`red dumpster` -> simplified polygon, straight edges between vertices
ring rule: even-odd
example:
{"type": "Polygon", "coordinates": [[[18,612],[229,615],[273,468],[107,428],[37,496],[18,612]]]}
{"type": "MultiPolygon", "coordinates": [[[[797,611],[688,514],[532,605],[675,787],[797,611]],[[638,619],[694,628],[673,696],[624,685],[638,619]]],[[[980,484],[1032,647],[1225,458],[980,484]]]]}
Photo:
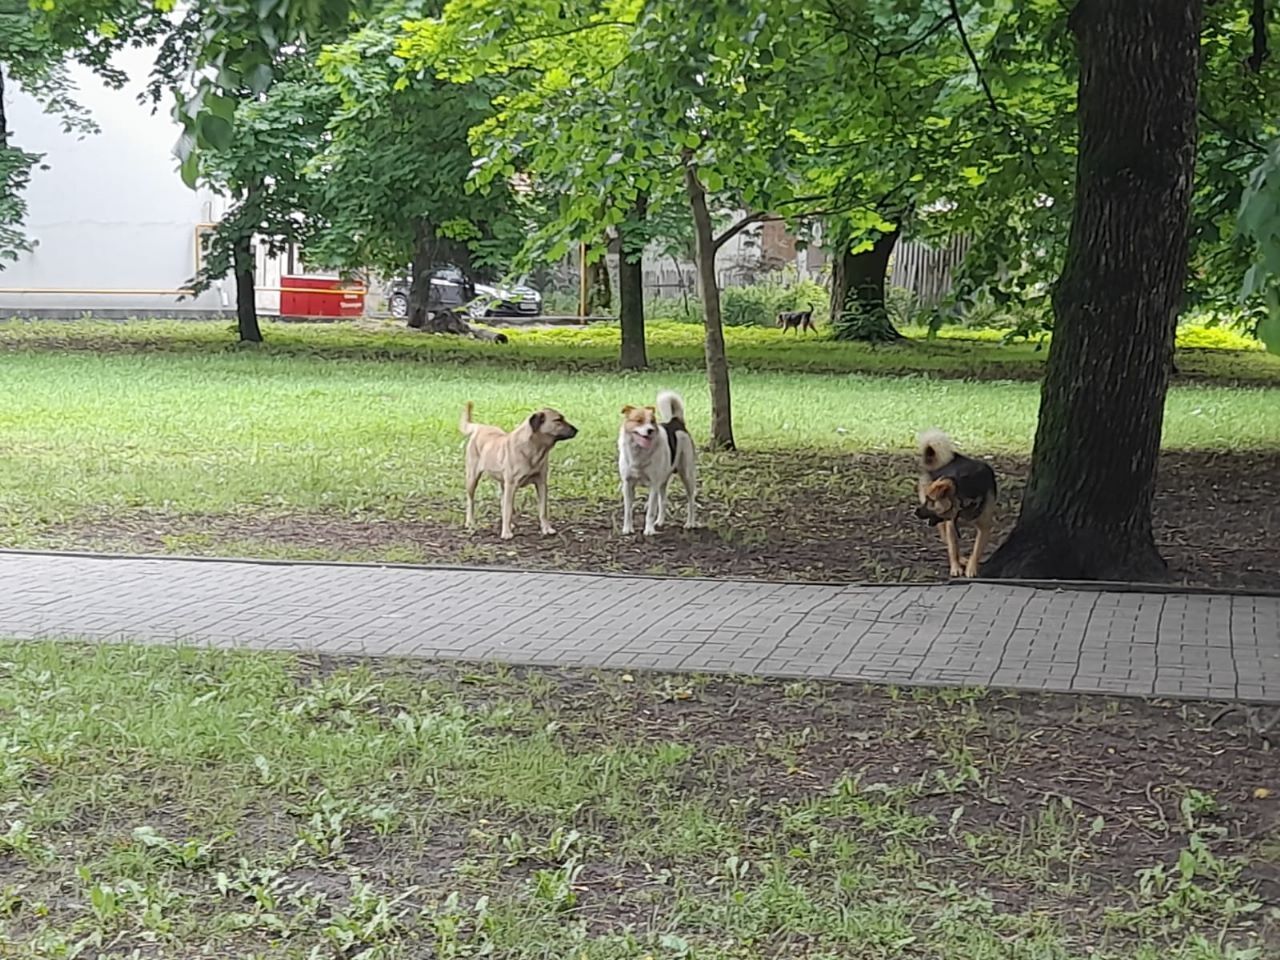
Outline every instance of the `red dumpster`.
{"type": "Polygon", "coordinates": [[[284,275],[281,279],[280,314],[283,317],[314,318],[342,318],[361,317],[364,312],[365,290],[359,283],[340,279],[284,275]]]}

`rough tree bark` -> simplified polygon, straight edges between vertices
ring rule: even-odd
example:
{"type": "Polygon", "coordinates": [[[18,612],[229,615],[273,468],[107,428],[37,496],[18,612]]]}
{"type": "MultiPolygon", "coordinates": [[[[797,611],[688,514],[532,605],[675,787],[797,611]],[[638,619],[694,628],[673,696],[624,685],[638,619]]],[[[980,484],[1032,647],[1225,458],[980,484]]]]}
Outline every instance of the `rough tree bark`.
{"type": "Polygon", "coordinates": [[[8,143],[7,116],[4,103],[5,89],[5,76],[2,64],[0,67],[0,150],[7,149],[8,143]]]}
{"type": "Polygon", "coordinates": [[[602,258],[588,265],[588,315],[600,317],[607,316],[612,312],[612,288],[606,261],[602,258]]]}
{"type": "Polygon", "coordinates": [[[620,231],[618,284],[621,336],[620,365],[622,369],[644,369],[647,365],[643,292],[643,266],[644,232],[642,227],[647,215],[647,197],[640,193],[632,210],[629,223],[624,223],[620,231]]]}
{"type": "Polygon", "coordinates": [[[233,266],[236,288],[237,321],[239,341],[259,343],[263,340],[256,308],[256,295],[255,268],[252,237],[248,235],[242,235],[236,239],[233,250],[233,266]]]}
{"type": "MultiPolygon", "coordinates": [[[[421,219],[415,227],[415,238],[408,308],[407,326],[433,333],[452,334],[500,343],[508,343],[506,335],[472,326],[466,321],[460,309],[444,306],[433,292],[431,277],[437,265],[445,261],[456,264],[469,279],[471,272],[470,253],[465,245],[438,236],[429,222],[421,219]]],[[[474,292],[468,289],[466,299],[470,299],[474,292]]]]}
{"type": "Polygon", "coordinates": [[[731,451],[736,448],[733,434],[729,376],[722,322],[720,294],[715,269],[717,247],[705,191],[694,164],[686,157],[684,172],[685,185],[695,229],[695,257],[704,312],[705,339],[704,348],[706,366],[711,395],[712,421],[711,448],[731,451]]]}
{"type": "Polygon", "coordinates": [[[831,308],[831,320],[836,339],[881,342],[903,339],[891,321],[886,304],[886,291],[888,264],[900,232],[896,229],[879,237],[870,250],[853,253],[849,243],[844,244],[833,266],[831,308]]]}
{"type": "Polygon", "coordinates": [[[1195,159],[1200,0],[1081,0],[1069,16],[1081,59],[1078,99],[1079,147],[1075,206],[1063,271],[1054,296],[1055,330],[1044,382],[1030,476],[1016,528],[981,572],[990,577],[1145,580],[1163,576],[1167,569],[1155,546],[1152,528],[1152,502],[1177,313],[1186,268],[1189,203],[1195,159]]]}

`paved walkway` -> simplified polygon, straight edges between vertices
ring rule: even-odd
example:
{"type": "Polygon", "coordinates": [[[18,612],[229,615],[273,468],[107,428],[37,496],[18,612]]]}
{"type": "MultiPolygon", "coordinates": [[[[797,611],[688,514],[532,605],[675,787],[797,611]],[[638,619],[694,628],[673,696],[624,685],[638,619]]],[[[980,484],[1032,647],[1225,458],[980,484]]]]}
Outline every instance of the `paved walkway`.
{"type": "Polygon", "coordinates": [[[618,668],[725,672],[918,684],[983,685],[1039,690],[1201,697],[1280,703],[1280,598],[1052,590],[993,584],[864,587],[528,573],[154,559],[116,559],[0,553],[0,637],[117,640],[314,651],[348,655],[384,655],[618,668]]]}

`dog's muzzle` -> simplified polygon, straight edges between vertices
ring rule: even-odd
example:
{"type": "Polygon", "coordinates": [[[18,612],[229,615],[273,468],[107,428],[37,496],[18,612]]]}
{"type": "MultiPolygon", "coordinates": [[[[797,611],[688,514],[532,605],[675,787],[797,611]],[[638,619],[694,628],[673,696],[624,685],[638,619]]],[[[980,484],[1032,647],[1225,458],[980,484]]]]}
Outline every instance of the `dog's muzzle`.
{"type": "Polygon", "coordinates": [[[915,511],[916,518],[928,521],[931,526],[944,522],[930,511],[927,505],[921,504],[915,511]]]}

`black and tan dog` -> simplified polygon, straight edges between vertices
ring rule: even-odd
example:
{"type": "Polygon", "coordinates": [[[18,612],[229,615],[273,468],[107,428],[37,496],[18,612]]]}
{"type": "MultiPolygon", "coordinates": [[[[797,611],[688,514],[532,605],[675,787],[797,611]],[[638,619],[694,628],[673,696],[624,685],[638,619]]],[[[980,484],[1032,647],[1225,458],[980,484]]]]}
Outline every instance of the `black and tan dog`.
{"type": "Polygon", "coordinates": [[[940,533],[948,551],[950,576],[977,577],[982,552],[990,537],[997,494],[996,474],[988,463],[958,453],[950,438],[940,430],[930,430],[918,437],[920,455],[919,500],[916,516],[940,527],[940,533]],[[975,526],[974,544],[967,562],[962,570],[957,527],[961,524],[975,526]]]}
{"type": "Polygon", "coordinates": [[[812,320],[814,308],[810,303],[808,309],[803,311],[786,311],[778,313],[776,325],[783,329],[784,333],[788,330],[795,329],[798,335],[801,330],[808,330],[816,333],[816,328],[812,320]]]}

